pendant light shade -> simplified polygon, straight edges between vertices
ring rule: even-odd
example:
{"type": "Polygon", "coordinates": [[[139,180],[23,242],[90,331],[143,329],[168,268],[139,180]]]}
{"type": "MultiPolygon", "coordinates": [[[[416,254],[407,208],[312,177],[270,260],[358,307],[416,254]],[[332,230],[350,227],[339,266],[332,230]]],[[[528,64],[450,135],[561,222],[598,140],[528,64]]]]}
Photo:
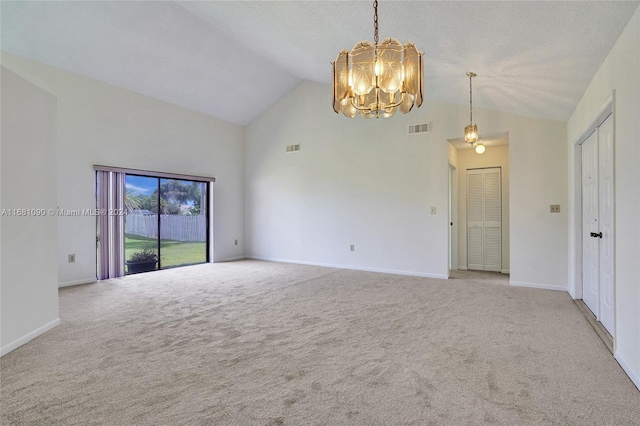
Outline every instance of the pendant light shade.
{"type": "Polygon", "coordinates": [[[363,41],[356,44],[351,51],[342,50],[333,63],[333,108],[336,113],[342,112],[346,117],[353,118],[358,114],[365,118],[391,117],[398,109],[403,113],[407,113],[415,106],[420,107],[423,100],[423,54],[419,52],[413,43],[408,42],[404,45],[394,38],[387,38],[378,44],[378,26],[377,1],[374,1],[374,43],[363,41]]]}
{"type": "Polygon", "coordinates": [[[482,154],[484,153],[486,149],[485,145],[481,143],[477,143],[475,147],[475,150],[477,154],[482,154]]]}
{"type": "Polygon", "coordinates": [[[470,124],[465,127],[464,136],[465,142],[472,143],[472,144],[478,141],[478,130],[477,125],[473,124],[470,124]]]}

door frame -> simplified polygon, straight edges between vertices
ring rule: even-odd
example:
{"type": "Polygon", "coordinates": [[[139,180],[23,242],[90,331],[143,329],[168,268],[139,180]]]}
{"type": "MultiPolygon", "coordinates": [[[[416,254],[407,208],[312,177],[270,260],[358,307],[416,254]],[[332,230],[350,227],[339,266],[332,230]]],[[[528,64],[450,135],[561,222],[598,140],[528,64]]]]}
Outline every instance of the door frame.
{"type": "MultiPolygon", "coordinates": [[[[204,197],[205,205],[207,209],[204,215],[205,219],[205,261],[200,263],[177,265],[178,267],[195,265],[205,263],[211,263],[211,242],[210,238],[211,234],[210,229],[212,225],[211,223],[213,216],[209,210],[210,202],[209,203],[211,181],[185,177],[181,178],[160,176],[161,173],[154,173],[150,175],[134,172],[124,173],[124,181],[126,186],[127,176],[133,176],[141,178],[155,179],[157,183],[157,205],[158,211],[155,215],[157,220],[156,223],[156,229],[157,235],[156,239],[157,265],[157,270],[169,269],[177,266],[163,267],[162,262],[162,214],[160,210],[163,179],[166,181],[172,180],[184,182],[193,182],[204,185],[201,189],[201,193],[204,197]]],[[[126,259],[127,255],[125,229],[123,226],[121,239],[125,246],[121,249],[126,259]]],[[[126,224],[127,218],[125,214],[124,220],[126,224]]],[[[131,273],[125,272],[126,276],[131,273]]]]}
{"type": "Polygon", "coordinates": [[[449,206],[448,229],[449,251],[449,271],[459,269],[458,252],[458,234],[457,230],[458,226],[458,199],[458,169],[452,164],[448,162],[449,178],[449,206]]]}
{"type": "MultiPolygon", "coordinates": [[[[613,120],[614,156],[614,204],[615,202],[615,131],[616,127],[615,90],[613,90],[601,107],[589,126],[581,133],[580,137],[572,142],[573,152],[570,156],[573,161],[573,169],[570,173],[570,196],[569,233],[570,237],[569,246],[569,285],[568,292],[573,299],[583,299],[582,249],[583,245],[582,192],[582,143],[611,115],[613,120]]],[[[616,287],[614,278],[614,335],[617,334],[615,314],[616,296],[616,287]]],[[[614,354],[617,341],[614,337],[614,354]]],[[[614,239],[615,235],[615,215],[614,217],[614,239]]],[[[614,242],[614,263],[615,261],[615,240],[614,242]]]]}
{"type": "Polygon", "coordinates": [[[465,169],[465,186],[466,192],[465,215],[466,253],[466,270],[476,270],[470,268],[469,263],[469,206],[469,190],[468,179],[470,171],[482,170],[483,203],[482,212],[482,246],[483,258],[482,263],[484,268],[479,271],[490,271],[503,273],[503,256],[504,246],[502,238],[503,237],[504,221],[503,184],[503,167],[501,165],[497,166],[475,167],[465,169]],[[498,181],[499,185],[500,223],[500,270],[486,270],[485,229],[486,231],[485,210],[485,170],[498,170],[499,177],[498,181]]]}

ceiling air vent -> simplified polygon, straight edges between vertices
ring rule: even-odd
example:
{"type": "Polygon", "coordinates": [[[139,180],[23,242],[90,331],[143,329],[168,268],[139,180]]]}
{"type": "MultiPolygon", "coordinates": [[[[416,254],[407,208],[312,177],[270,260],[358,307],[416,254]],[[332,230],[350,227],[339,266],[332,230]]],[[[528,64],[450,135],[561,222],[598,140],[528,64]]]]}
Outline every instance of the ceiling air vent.
{"type": "Polygon", "coordinates": [[[428,122],[423,124],[409,125],[408,128],[408,134],[410,135],[429,132],[431,131],[431,124],[432,123],[428,122]]]}
{"type": "Polygon", "coordinates": [[[296,144],[294,145],[290,145],[286,146],[286,151],[287,153],[291,152],[295,152],[300,151],[300,144],[296,144]]]}

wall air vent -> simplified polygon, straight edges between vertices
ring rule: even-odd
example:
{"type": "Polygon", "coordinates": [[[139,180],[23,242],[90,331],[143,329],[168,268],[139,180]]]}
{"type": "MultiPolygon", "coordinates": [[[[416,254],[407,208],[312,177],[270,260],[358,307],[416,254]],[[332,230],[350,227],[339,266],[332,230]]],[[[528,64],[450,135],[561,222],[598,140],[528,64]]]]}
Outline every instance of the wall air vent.
{"type": "Polygon", "coordinates": [[[286,152],[296,152],[300,151],[300,144],[295,144],[297,145],[290,145],[286,146],[286,152]]]}
{"type": "Polygon", "coordinates": [[[421,133],[426,133],[431,131],[431,121],[426,123],[413,125],[409,125],[408,128],[408,133],[409,135],[421,133]]]}

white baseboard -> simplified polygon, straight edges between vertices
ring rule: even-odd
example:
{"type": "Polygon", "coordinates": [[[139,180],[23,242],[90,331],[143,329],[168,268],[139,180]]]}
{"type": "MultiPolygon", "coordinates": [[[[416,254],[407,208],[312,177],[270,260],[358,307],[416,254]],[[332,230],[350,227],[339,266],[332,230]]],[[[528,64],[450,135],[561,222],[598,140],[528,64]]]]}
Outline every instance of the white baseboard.
{"type": "Polygon", "coordinates": [[[247,256],[248,259],[260,260],[274,262],[289,263],[306,265],[328,267],[332,268],[354,270],[402,275],[441,279],[448,279],[448,275],[432,274],[409,271],[395,270],[365,267],[337,264],[333,264],[317,262],[300,261],[296,260],[274,258],[255,256],[247,256]]]}
{"type": "Polygon", "coordinates": [[[634,384],[640,392],[640,375],[636,374],[630,367],[629,365],[620,354],[619,352],[614,353],[614,357],[619,364],[634,384]]]}
{"type": "Polygon", "coordinates": [[[231,257],[219,259],[215,259],[212,263],[216,263],[233,261],[242,260],[248,258],[244,256],[237,256],[235,257],[231,257]]]}
{"type": "Polygon", "coordinates": [[[6,345],[0,348],[0,356],[3,356],[8,353],[27,343],[32,340],[59,325],[60,325],[60,319],[58,318],[46,324],[6,345]]]}
{"type": "Polygon", "coordinates": [[[567,287],[543,284],[523,282],[519,282],[510,280],[509,283],[510,285],[520,287],[524,287],[540,289],[559,291],[567,291],[567,287]]]}
{"type": "Polygon", "coordinates": [[[500,271],[502,274],[510,274],[510,271],[508,269],[505,269],[500,271]]]}
{"type": "Polygon", "coordinates": [[[65,287],[79,285],[87,284],[91,284],[97,282],[96,278],[89,278],[85,279],[77,280],[72,281],[62,282],[58,284],[58,288],[65,287]]]}

